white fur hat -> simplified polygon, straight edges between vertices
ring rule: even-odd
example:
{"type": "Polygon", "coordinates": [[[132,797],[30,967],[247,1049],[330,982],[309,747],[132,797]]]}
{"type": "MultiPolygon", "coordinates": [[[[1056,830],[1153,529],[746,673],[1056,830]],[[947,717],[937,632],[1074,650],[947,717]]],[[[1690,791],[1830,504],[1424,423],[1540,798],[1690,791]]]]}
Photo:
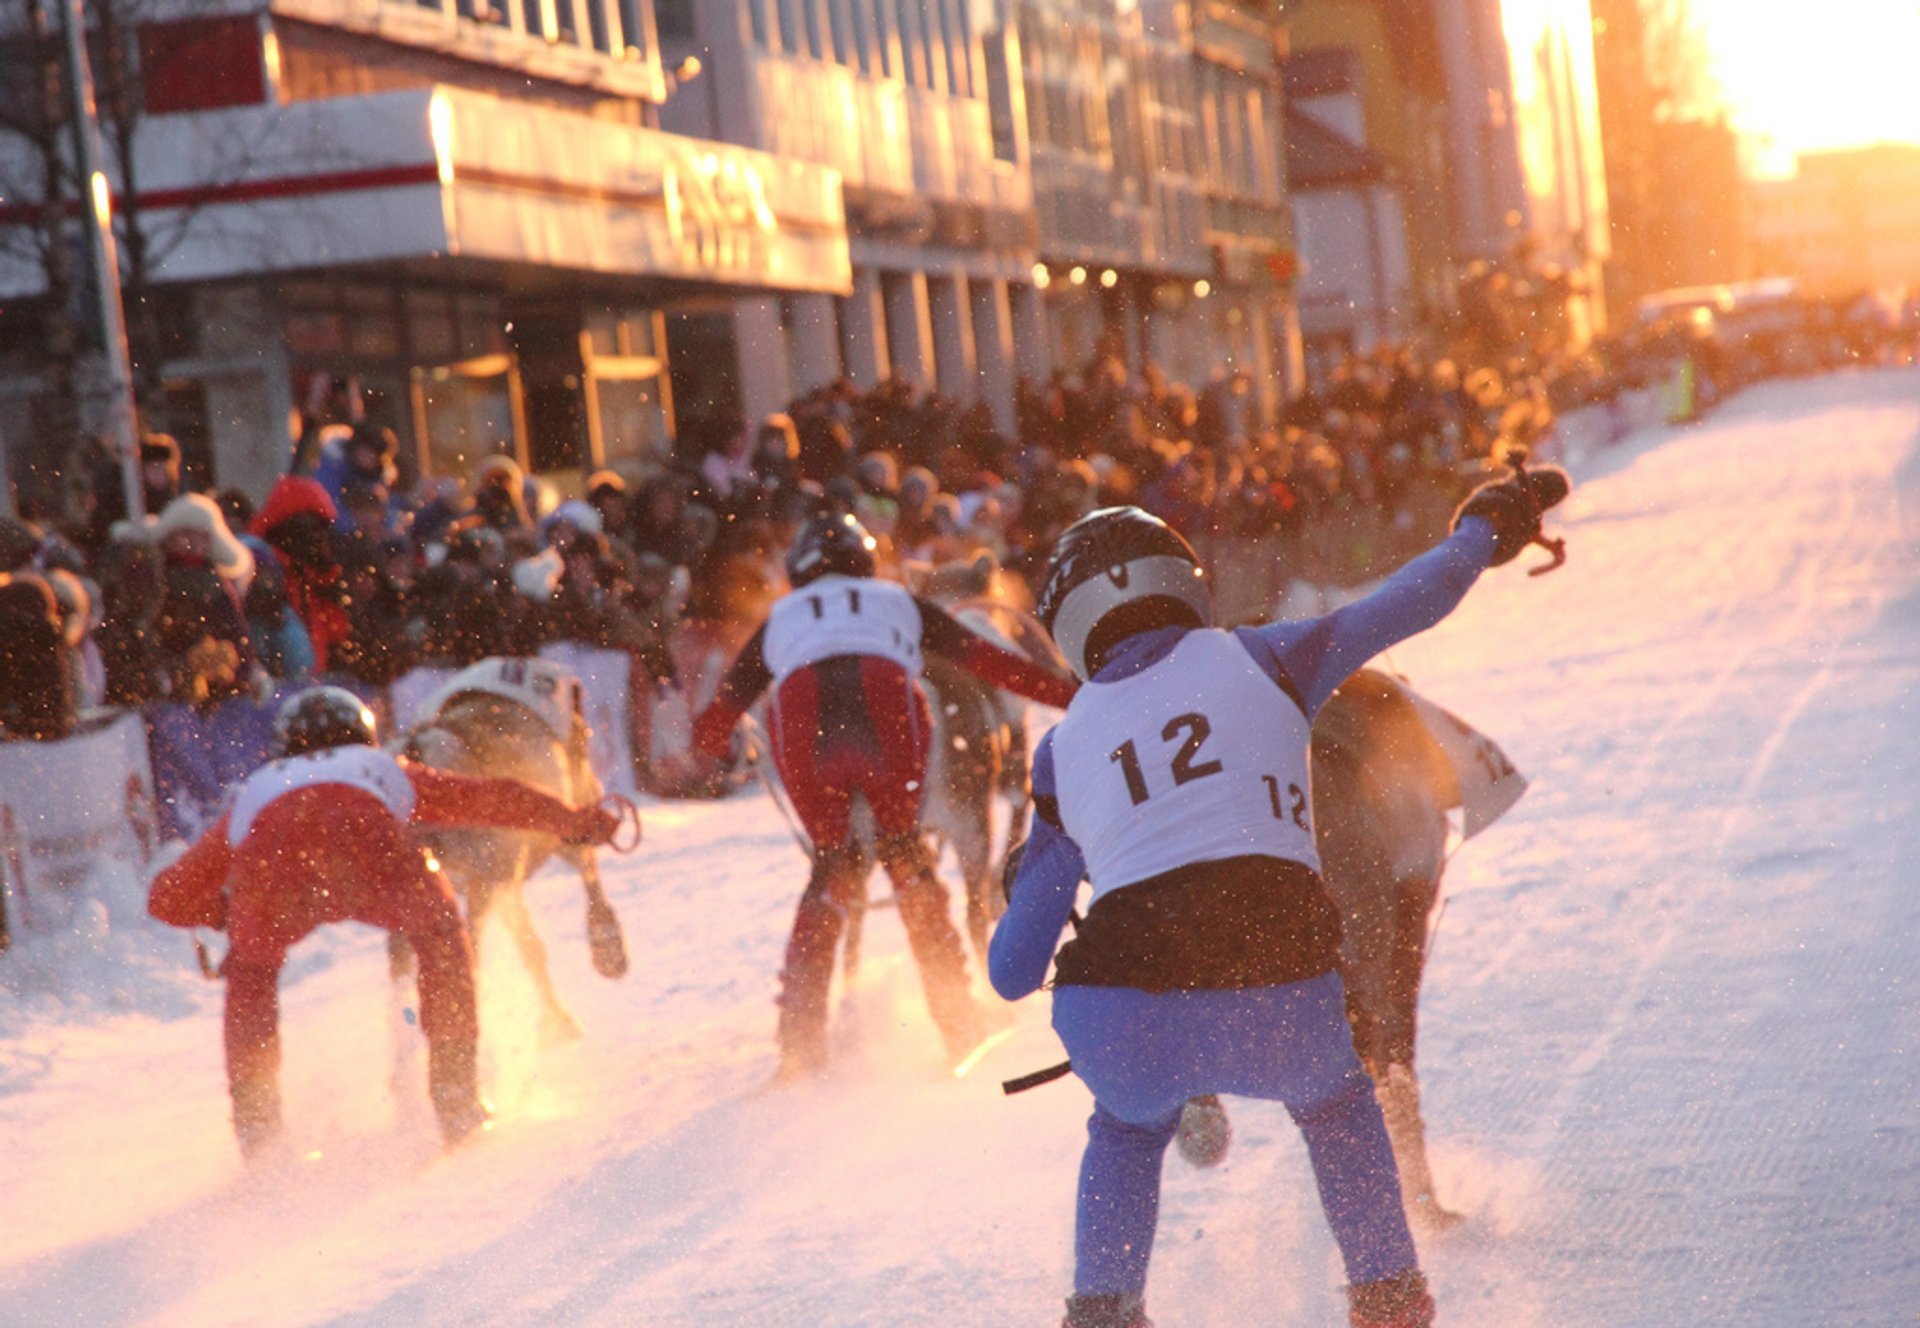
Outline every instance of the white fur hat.
{"type": "Polygon", "coordinates": [[[152,533],[156,542],[180,531],[198,531],[208,536],[214,565],[223,576],[238,581],[249,579],[255,563],[251,551],[233,536],[217,504],[209,496],[188,492],[172,500],[154,522],[152,533]]]}

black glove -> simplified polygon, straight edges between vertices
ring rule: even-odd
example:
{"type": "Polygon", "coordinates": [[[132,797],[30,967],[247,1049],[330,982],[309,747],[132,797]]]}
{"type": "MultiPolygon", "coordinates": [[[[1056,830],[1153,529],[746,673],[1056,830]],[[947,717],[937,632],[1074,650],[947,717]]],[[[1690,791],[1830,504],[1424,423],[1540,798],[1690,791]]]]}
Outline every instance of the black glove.
{"type": "Polygon", "coordinates": [[[1563,501],[1570,491],[1570,479],[1559,467],[1545,467],[1525,471],[1508,479],[1479,486],[1457,509],[1452,525],[1456,529],[1465,517],[1480,517],[1490,522],[1496,535],[1496,549],[1489,565],[1497,566],[1509,562],[1541,534],[1541,517],[1545,511],[1563,501]]]}
{"type": "Polygon", "coordinates": [[[1017,877],[1027,844],[1027,840],[1023,839],[1008,850],[1003,866],[1001,884],[1004,900],[1010,903],[1015,881],[1017,877]]]}

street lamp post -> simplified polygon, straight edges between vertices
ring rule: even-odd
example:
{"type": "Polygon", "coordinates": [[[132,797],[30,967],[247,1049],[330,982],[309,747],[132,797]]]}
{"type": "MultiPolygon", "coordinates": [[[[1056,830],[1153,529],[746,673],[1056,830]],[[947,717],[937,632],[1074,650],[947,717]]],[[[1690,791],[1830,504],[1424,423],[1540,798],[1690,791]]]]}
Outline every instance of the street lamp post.
{"type": "Polygon", "coordinates": [[[135,422],[132,378],[109,185],[105,171],[92,73],[85,43],[83,0],[63,0],[62,11],[75,160],[83,185],[83,219],[88,235],[87,253],[92,270],[98,330],[107,380],[109,418],[108,435],[120,458],[127,516],[136,520],[145,513],[135,422]]]}

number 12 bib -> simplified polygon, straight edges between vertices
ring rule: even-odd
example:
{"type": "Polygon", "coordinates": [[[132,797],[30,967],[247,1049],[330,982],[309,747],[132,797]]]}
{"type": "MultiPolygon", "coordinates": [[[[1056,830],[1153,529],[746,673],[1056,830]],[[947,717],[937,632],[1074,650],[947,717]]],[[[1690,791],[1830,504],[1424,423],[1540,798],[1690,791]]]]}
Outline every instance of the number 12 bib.
{"type": "Polygon", "coordinates": [[[1131,678],[1083,686],[1052,736],[1058,805],[1063,826],[1083,852],[1096,900],[1106,893],[1192,864],[1252,855],[1296,861],[1320,870],[1311,817],[1309,770],[1310,723],[1295,702],[1269,678],[1229,632],[1207,628],[1189,632],[1161,661],[1131,678]]]}

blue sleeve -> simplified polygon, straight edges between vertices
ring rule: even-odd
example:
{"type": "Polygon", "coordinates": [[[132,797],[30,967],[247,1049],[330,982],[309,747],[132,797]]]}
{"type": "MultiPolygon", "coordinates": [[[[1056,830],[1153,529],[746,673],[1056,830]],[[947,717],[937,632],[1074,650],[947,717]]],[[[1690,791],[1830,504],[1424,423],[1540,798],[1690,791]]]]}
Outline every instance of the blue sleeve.
{"type": "MultiPolygon", "coordinates": [[[[987,973],[995,991],[1010,1002],[1028,995],[1042,987],[1061,936],[1070,919],[1086,869],[1080,847],[1044,815],[1034,815],[1009,904],[990,941],[987,973]]],[[[1034,763],[1035,799],[1054,797],[1050,735],[1039,744],[1034,763]]]]}
{"type": "Polygon", "coordinates": [[[1483,519],[1470,516],[1445,541],[1396,570],[1370,594],[1323,617],[1307,622],[1288,622],[1255,629],[1241,629],[1239,636],[1264,669],[1295,689],[1309,717],[1315,715],[1336,688],[1376,654],[1442,621],[1460,602],[1490,561],[1496,545],[1492,525],[1483,519]]]}

